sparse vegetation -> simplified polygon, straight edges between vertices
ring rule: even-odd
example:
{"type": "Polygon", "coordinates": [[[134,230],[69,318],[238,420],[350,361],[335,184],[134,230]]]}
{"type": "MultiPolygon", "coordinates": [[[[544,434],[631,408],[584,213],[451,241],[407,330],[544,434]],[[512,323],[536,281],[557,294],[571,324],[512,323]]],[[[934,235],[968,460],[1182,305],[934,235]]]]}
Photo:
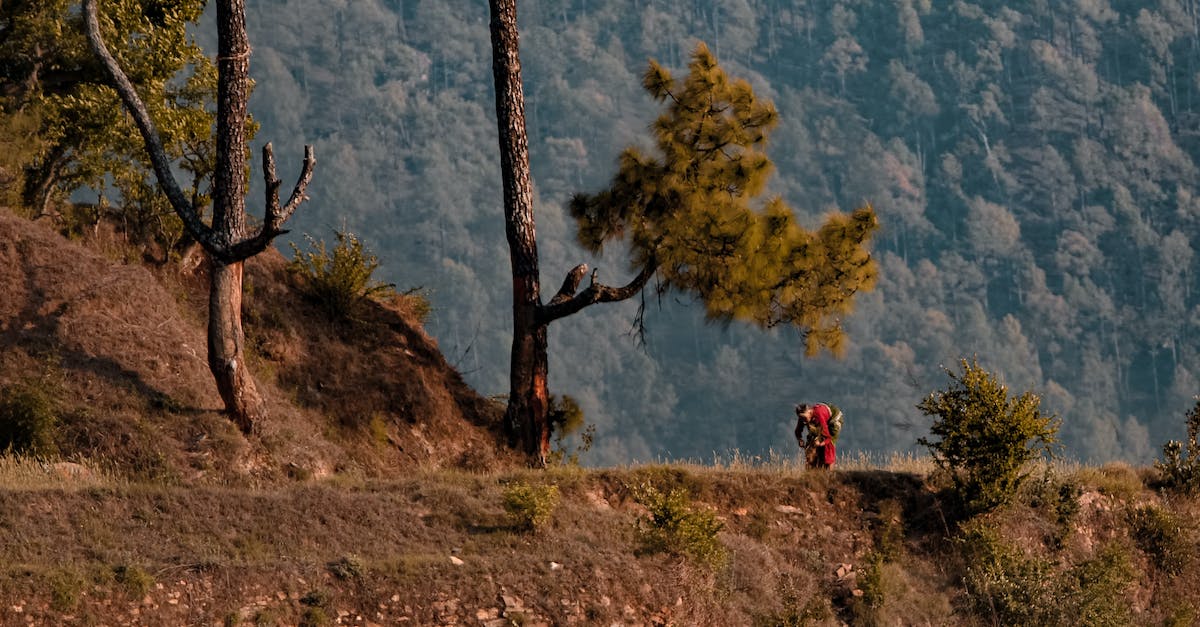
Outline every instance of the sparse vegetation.
{"type": "Polygon", "coordinates": [[[664,492],[647,482],[632,489],[635,500],[648,509],[647,516],[640,518],[636,527],[641,544],[641,550],[646,553],[663,552],[690,557],[701,563],[715,566],[724,562],[727,554],[717,535],[725,527],[712,511],[694,506],[686,490],[679,488],[672,488],[664,492]]]}
{"type": "Polygon", "coordinates": [[[85,587],[86,583],[82,575],[75,568],[65,567],[56,570],[49,575],[47,582],[50,588],[50,601],[51,607],[60,612],[69,612],[75,608],[85,587]]]}
{"type": "Polygon", "coordinates": [[[1163,459],[1155,465],[1160,472],[1165,486],[1176,491],[1192,494],[1200,493],[1200,431],[1200,397],[1196,397],[1196,404],[1186,413],[1187,441],[1181,442],[1173,440],[1166,443],[1163,448],[1163,459]]]}
{"type": "Polygon", "coordinates": [[[508,486],[503,492],[503,505],[511,523],[515,528],[526,531],[536,531],[544,527],[551,519],[559,504],[560,492],[556,485],[533,485],[522,482],[517,482],[508,486]]]}
{"type": "Polygon", "coordinates": [[[39,457],[53,456],[57,451],[56,441],[59,419],[56,395],[49,380],[34,379],[5,386],[0,392],[0,450],[39,457]]]}
{"type": "Polygon", "coordinates": [[[554,440],[552,450],[548,458],[549,463],[579,464],[579,457],[591,449],[595,435],[595,425],[586,424],[583,412],[575,399],[567,395],[551,395],[548,417],[554,440]],[[578,434],[578,443],[574,447],[570,446],[571,437],[578,434]]]}
{"type": "Polygon", "coordinates": [[[367,250],[356,235],[344,229],[335,230],[336,243],[330,251],[325,243],[305,234],[310,249],[305,252],[292,242],[293,260],[289,268],[303,279],[304,288],[312,299],[333,319],[353,319],[357,309],[365,299],[379,298],[394,292],[394,286],[374,279],[373,275],[380,265],[378,258],[367,250]]]}
{"type": "Polygon", "coordinates": [[[155,578],[139,566],[129,565],[119,565],[112,570],[115,581],[121,585],[131,598],[141,599],[151,588],[155,583],[155,578]]]}
{"type": "Polygon", "coordinates": [[[921,438],[917,441],[929,449],[936,463],[950,474],[954,487],[954,494],[967,515],[983,513],[1011,501],[1027,475],[1025,465],[1041,456],[1052,456],[1059,422],[1055,416],[1042,414],[1038,397],[1029,391],[1010,399],[1007,387],[975,361],[962,359],[961,374],[946,370],[952,382],[946,390],[932,393],[917,406],[923,413],[936,417],[929,430],[935,439],[921,438]]]}
{"type": "Polygon", "coordinates": [[[1189,540],[1180,520],[1168,510],[1155,505],[1143,505],[1132,509],[1130,513],[1131,534],[1136,545],[1152,559],[1157,568],[1170,575],[1179,574],[1196,552],[1195,544],[1189,540]]]}
{"type": "Polygon", "coordinates": [[[329,573],[339,580],[344,581],[361,581],[365,574],[366,569],[365,565],[361,559],[354,555],[348,555],[327,564],[327,569],[329,573]]]}

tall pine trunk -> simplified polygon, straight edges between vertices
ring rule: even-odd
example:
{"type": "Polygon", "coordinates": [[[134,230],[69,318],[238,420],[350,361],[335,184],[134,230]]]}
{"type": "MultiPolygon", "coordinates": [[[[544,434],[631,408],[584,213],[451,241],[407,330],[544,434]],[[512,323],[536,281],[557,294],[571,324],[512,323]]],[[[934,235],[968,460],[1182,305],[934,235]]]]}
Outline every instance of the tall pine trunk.
{"type": "Polygon", "coordinates": [[[489,0],[491,19],[490,24],[506,228],[513,279],[513,341],[510,369],[510,390],[505,421],[511,438],[520,441],[523,449],[531,460],[544,465],[549,450],[548,391],[546,378],[548,369],[546,325],[537,321],[540,304],[539,273],[523,91],[521,80],[516,9],[516,0],[489,0]]]}
{"type": "MultiPolygon", "coordinates": [[[[218,72],[216,155],[213,189],[213,227],[228,246],[245,238],[246,142],[247,103],[249,91],[249,59],[250,49],[245,23],[244,0],[217,2],[218,38],[218,72]]],[[[209,365],[228,414],[243,432],[249,433],[264,414],[264,406],[244,361],[242,315],[243,261],[230,262],[211,258],[208,334],[209,365]]]]}
{"type": "Polygon", "coordinates": [[[212,263],[208,313],[209,317],[207,341],[209,366],[229,416],[243,432],[249,433],[260,420],[265,417],[265,405],[246,366],[243,352],[244,338],[241,317],[244,261],[229,264],[217,262],[212,263]]]}

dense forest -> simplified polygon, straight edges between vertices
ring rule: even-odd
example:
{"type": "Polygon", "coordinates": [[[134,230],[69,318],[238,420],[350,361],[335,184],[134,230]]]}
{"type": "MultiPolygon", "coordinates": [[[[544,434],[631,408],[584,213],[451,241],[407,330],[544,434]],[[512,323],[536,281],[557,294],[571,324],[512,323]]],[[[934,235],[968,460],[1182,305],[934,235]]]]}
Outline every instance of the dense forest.
{"type": "MultiPolygon", "coordinates": [[[[705,323],[702,308],[672,292],[590,311],[556,326],[550,335],[551,391],[576,398],[599,436],[587,462],[608,463],[664,457],[707,458],[734,448],[750,455],[791,449],[792,403],[828,399],[847,411],[842,450],[910,450],[929,424],[913,406],[945,380],[940,368],[972,354],[1016,390],[1033,390],[1062,418],[1066,454],[1080,459],[1145,461],[1183,429],[1182,415],[1196,391],[1200,293],[1193,293],[1200,228],[1200,17],[1195,0],[934,3],[929,0],[706,0],[701,2],[549,0],[521,5],[522,50],[544,284],[553,286],[576,262],[587,261],[612,283],[631,277],[618,250],[594,259],[577,246],[565,205],[574,193],[597,191],[612,177],[622,147],[650,142],[647,128],[659,110],[639,84],[649,58],[680,69],[699,40],[707,43],[731,75],[749,79],[758,95],[774,100],[782,120],[767,149],[778,170],[770,185],[811,228],[828,212],[873,203],[882,225],[874,247],[881,271],[877,290],[860,295],[845,357],[806,358],[797,332],[705,323]],[[641,305],[646,334],[631,333],[641,305]]],[[[483,394],[507,390],[510,289],[499,183],[486,3],[464,0],[264,0],[248,8],[256,82],[250,108],[280,154],[297,155],[305,143],[315,144],[320,170],[293,228],[328,239],[342,225],[361,235],[384,262],[383,277],[404,289],[421,286],[435,307],[428,325],[446,355],[483,394]]],[[[208,50],[213,36],[201,26],[200,43],[208,50]]]]}

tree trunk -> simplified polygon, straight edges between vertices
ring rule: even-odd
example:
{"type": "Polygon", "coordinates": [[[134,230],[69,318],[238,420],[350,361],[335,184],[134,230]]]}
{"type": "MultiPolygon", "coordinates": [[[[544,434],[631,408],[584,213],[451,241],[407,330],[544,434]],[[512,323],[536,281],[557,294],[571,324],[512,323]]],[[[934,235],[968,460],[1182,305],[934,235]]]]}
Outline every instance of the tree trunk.
{"type": "Polygon", "coordinates": [[[213,259],[211,274],[209,301],[209,318],[207,344],[209,366],[229,416],[243,432],[249,434],[260,420],[265,417],[265,405],[258,393],[244,360],[244,334],[241,319],[244,262],[224,263],[213,259]]]}
{"type": "Polygon", "coordinates": [[[491,19],[490,24],[506,228],[513,279],[513,341],[510,372],[510,392],[505,421],[511,438],[520,440],[523,448],[532,461],[543,464],[549,451],[546,326],[537,322],[537,311],[540,305],[540,286],[523,91],[521,80],[516,9],[516,0],[489,0],[491,19]]]}
{"type": "Polygon", "coordinates": [[[208,336],[209,364],[229,416],[247,434],[267,412],[247,369],[243,352],[244,337],[241,319],[243,261],[266,249],[275,237],[286,232],[281,228],[305,197],[315,163],[312,147],[307,145],[301,175],[287,203],[281,207],[273,153],[269,143],[263,147],[263,168],[266,187],[266,211],[262,226],[254,237],[247,237],[245,207],[247,148],[246,131],[250,48],[246,29],[244,0],[221,0],[217,2],[218,53],[216,160],[213,176],[213,215],[211,226],[203,222],[200,210],[184,194],[176,180],[159,133],[136,89],[103,42],[96,0],[82,0],[83,14],[88,42],[108,72],[117,91],[136,124],[143,139],[160,186],[191,237],[201,245],[211,260],[208,336]]]}
{"type": "MultiPolygon", "coordinates": [[[[246,138],[247,102],[249,87],[249,45],[245,25],[244,4],[242,0],[217,3],[218,34],[218,75],[216,153],[213,189],[213,230],[222,245],[228,247],[245,239],[246,138]]],[[[208,353],[209,365],[229,416],[245,434],[251,433],[257,421],[265,417],[265,408],[245,363],[243,351],[244,335],[241,319],[243,276],[243,262],[213,259],[210,283],[208,332],[208,353]]]]}

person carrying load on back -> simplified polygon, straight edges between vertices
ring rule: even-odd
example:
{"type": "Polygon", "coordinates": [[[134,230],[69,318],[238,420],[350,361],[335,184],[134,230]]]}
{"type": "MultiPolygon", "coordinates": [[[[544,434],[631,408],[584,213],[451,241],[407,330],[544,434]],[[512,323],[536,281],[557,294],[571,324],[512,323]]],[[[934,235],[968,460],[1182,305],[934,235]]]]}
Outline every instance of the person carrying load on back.
{"type": "Polygon", "coordinates": [[[795,432],[798,445],[805,450],[806,464],[809,469],[828,469],[835,463],[836,457],[835,443],[840,431],[843,417],[841,411],[827,403],[797,404],[795,410],[798,419],[795,432]]]}

